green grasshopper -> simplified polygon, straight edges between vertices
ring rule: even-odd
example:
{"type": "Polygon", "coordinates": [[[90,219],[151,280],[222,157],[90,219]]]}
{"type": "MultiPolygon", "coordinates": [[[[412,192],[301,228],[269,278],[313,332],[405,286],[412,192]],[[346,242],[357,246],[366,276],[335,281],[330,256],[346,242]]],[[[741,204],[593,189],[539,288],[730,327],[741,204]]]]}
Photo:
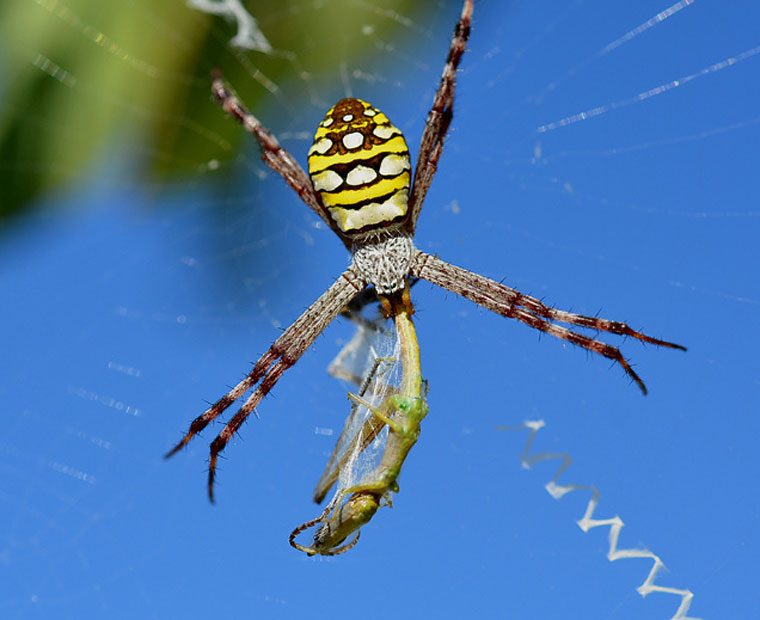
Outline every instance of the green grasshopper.
{"type": "MultiPolygon", "coordinates": [[[[364,406],[371,414],[340,459],[337,454],[350,425],[345,426],[337,445],[315,490],[314,498],[318,503],[323,499],[353,455],[362,453],[387,425],[388,435],[379,464],[356,484],[340,490],[320,516],[297,527],[290,535],[290,545],[308,554],[335,555],[346,552],[358,542],[360,528],[371,520],[383,501],[391,506],[391,494],[399,491],[397,480],[407,456],[419,437],[421,420],[427,415],[428,409],[425,399],[420,363],[420,353],[415,329],[411,317],[414,312],[407,286],[403,291],[387,296],[379,296],[387,315],[393,318],[399,345],[401,365],[401,385],[376,408],[360,395],[349,393],[349,399],[357,406],[364,406]],[[297,534],[317,525],[312,545],[307,547],[296,542],[297,534]],[[355,533],[355,537],[345,543],[355,533]]],[[[388,358],[378,358],[360,392],[364,392],[369,382],[373,381],[378,368],[388,358]]]]}

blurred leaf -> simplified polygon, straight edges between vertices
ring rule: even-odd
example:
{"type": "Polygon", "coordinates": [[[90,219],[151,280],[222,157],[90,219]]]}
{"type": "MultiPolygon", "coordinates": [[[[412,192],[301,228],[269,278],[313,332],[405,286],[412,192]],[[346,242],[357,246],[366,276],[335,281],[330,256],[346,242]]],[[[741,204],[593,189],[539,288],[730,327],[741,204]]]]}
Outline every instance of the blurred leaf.
{"type": "Polygon", "coordinates": [[[193,175],[209,161],[228,158],[245,133],[222,115],[210,99],[210,70],[218,65],[251,108],[264,98],[289,114],[308,104],[326,106],[332,101],[320,101],[315,84],[328,73],[331,84],[339,83],[340,59],[355,58],[357,64],[378,51],[369,43],[387,35],[405,31],[398,24],[411,2],[398,0],[379,9],[372,3],[351,1],[288,3],[272,0],[249,3],[261,29],[274,48],[273,54],[233,48],[228,44],[236,32],[236,23],[201,12],[175,0],[117,0],[106,3],[93,0],[12,0],[0,6],[0,72],[6,87],[0,94],[0,178],[3,189],[0,218],[19,212],[39,195],[88,174],[106,155],[117,164],[119,155],[130,165],[139,160],[141,174],[161,178],[168,174],[193,175]],[[300,95],[295,98],[282,90],[297,82],[300,95]]]}

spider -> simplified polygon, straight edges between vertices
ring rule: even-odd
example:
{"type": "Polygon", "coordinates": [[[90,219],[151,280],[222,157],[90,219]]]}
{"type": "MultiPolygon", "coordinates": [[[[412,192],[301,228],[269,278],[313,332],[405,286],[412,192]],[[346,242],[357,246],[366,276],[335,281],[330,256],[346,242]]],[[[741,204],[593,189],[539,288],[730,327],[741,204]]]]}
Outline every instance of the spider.
{"type": "Polygon", "coordinates": [[[564,327],[560,323],[634,338],[655,345],[684,350],[680,345],[649,337],[621,322],[554,309],[535,298],[416,249],[413,242],[417,219],[441,157],[445,137],[452,121],[456,73],[469,38],[474,0],[464,0],[461,15],[456,25],[438,89],[423,132],[412,183],[409,152],[403,134],[375,107],[358,99],[344,98],[331,108],[319,126],[308,154],[309,176],[276,139],[226,86],[218,69],[213,73],[212,90],[214,99],[259,142],[262,160],[284,179],[303,201],[332,229],[352,254],[352,264],[260,357],[249,374],[190,424],[187,434],[165,455],[168,459],[249,390],[254,390],[210,445],[208,488],[209,501],[214,501],[214,482],[218,455],[255,408],[287,369],[294,365],[325,328],[371,284],[389,316],[392,312],[388,296],[401,294],[408,279],[424,279],[504,317],[517,319],[529,326],[603,356],[620,365],[646,395],[646,386],[616,347],[564,327]]]}

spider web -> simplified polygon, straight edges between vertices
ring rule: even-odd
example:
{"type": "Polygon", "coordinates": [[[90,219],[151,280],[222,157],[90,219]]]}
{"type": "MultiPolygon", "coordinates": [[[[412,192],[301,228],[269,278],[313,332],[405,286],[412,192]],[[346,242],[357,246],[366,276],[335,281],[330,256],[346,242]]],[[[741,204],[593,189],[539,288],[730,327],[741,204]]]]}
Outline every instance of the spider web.
{"type": "Polygon", "coordinates": [[[255,144],[209,100],[209,74],[218,65],[244,100],[302,163],[314,128],[332,102],[349,93],[375,103],[405,132],[414,155],[461,3],[342,0],[249,3],[249,36],[272,47],[267,54],[233,44],[240,24],[176,3],[15,0],[0,8],[0,168],[3,189],[0,273],[3,350],[0,385],[6,416],[0,447],[0,613],[3,618],[146,617],[259,614],[275,618],[335,616],[334,594],[344,606],[372,612],[389,599],[396,615],[457,617],[473,612],[519,618],[673,618],[682,600],[678,594],[636,592],[651,572],[651,556],[608,562],[612,526],[578,529],[593,493],[577,489],[556,502],[542,489],[547,481],[599,489],[593,520],[622,519],[615,550],[649,550],[665,563],[654,584],[694,592],[688,617],[755,617],[760,611],[753,578],[760,508],[754,489],[760,381],[752,354],[758,349],[758,195],[756,177],[760,61],[756,2],[733,2],[476,2],[473,32],[460,79],[451,134],[419,222],[417,246],[564,308],[629,321],[634,328],[687,345],[687,355],[619,342],[651,391],[644,399],[617,368],[421,283],[412,289],[430,412],[406,465],[394,509],[378,512],[354,551],[335,559],[306,559],[286,545],[291,526],[318,510],[308,499],[348,412],[345,387],[325,374],[328,363],[353,334],[353,325],[337,321],[286,375],[223,455],[215,507],[204,496],[205,458],[217,425],[168,463],[159,458],[210,400],[216,399],[346,265],[342,246],[259,160],[255,144]],[[555,477],[562,460],[536,462],[524,473],[519,460],[544,453],[571,455],[572,468],[555,477]],[[496,432],[527,421],[546,422],[527,453],[528,431],[496,432]],[[390,596],[376,597],[378,578],[390,596]]]}

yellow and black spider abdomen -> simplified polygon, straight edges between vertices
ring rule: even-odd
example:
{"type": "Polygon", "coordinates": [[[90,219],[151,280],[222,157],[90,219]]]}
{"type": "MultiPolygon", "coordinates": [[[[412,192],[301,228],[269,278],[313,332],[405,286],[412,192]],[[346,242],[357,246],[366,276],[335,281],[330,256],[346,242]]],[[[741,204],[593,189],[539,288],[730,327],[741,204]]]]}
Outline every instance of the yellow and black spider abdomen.
{"type": "Polygon", "coordinates": [[[390,225],[401,221],[407,212],[411,172],[409,153],[403,134],[375,107],[359,99],[347,98],[341,100],[332,107],[318,128],[308,155],[309,172],[314,187],[340,230],[350,236],[390,225]]]}

